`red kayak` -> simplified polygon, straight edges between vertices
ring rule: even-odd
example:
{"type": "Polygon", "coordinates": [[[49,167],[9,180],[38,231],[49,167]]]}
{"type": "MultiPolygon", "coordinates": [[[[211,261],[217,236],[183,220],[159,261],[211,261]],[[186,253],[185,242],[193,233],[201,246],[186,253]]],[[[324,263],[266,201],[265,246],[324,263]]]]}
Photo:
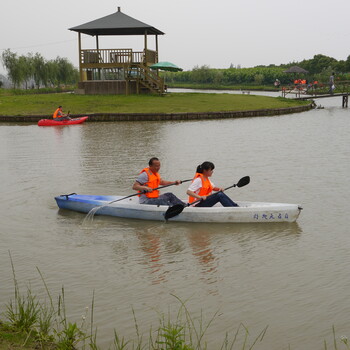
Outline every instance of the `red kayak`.
{"type": "Polygon", "coordinates": [[[58,121],[51,119],[42,119],[38,121],[38,126],[60,126],[69,125],[80,124],[84,122],[88,119],[88,116],[83,116],[85,117],[74,118],[67,120],[58,121]]]}

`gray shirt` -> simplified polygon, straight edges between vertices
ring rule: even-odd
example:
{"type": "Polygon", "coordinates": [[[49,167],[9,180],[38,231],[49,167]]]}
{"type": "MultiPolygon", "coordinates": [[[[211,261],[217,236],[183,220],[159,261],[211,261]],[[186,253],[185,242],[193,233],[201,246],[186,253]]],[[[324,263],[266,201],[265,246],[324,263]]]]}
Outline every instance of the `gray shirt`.
{"type": "MultiPolygon", "coordinates": [[[[140,173],[136,180],[139,184],[143,186],[144,184],[148,182],[148,176],[146,172],[144,171],[141,173],[140,173]]],[[[139,198],[140,205],[141,204],[147,199],[147,196],[145,194],[141,194],[139,198]]]]}

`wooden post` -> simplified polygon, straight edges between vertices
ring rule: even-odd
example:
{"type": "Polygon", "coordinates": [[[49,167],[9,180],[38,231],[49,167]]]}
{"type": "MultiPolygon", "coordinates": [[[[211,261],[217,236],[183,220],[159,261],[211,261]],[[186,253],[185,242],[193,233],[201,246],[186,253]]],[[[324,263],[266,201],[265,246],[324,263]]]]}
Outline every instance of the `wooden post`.
{"type": "Polygon", "coordinates": [[[80,80],[82,83],[83,79],[82,62],[81,47],[81,34],[79,31],[78,36],[78,43],[79,59],[79,70],[80,80]]]}
{"type": "Polygon", "coordinates": [[[145,30],[144,43],[144,44],[145,55],[144,60],[147,65],[147,30],[145,30]]]}
{"type": "MultiPolygon", "coordinates": [[[[99,39],[97,34],[96,36],[96,43],[97,55],[98,63],[100,63],[99,45],[99,39]]],[[[98,68],[98,77],[100,81],[101,79],[101,70],[102,69],[98,68]]]]}
{"type": "Polygon", "coordinates": [[[348,107],[348,95],[343,95],[342,102],[342,107],[345,108],[343,107],[348,107]]]}
{"type": "Polygon", "coordinates": [[[158,35],[155,36],[156,42],[156,54],[157,52],[156,62],[154,63],[158,63],[159,61],[158,45],[158,35]]]}

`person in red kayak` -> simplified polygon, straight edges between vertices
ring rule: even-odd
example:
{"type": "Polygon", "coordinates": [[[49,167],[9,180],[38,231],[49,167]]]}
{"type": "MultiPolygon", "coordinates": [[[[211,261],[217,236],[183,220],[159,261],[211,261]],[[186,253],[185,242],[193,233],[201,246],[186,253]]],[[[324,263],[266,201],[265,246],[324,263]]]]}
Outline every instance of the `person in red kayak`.
{"type": "Polygon", "coordinates": [[[62,106],[59,106],[55,111],[53,115],[53,119],[56,121],[71,120],[71,119],[68,115],[63,113],[62,108],[62,106]]]}
{"type": "Polygon", "coordinates": [[[171,181],[167,181],[162,179],[158,173],[160,168],[160,162],[158,158],[154,157],[149,160],[149,166],[141,171],[138,176],[133,186],[133,190],[139,191],[139,203],[141,204],[162,205],[166,205],[170,206],[178,204],[186,205],[172,193],[168,192],[160,195],[158,190],[152,190],[165,185],[175,184],[177,185],[181,184],[181,180],[171,181]]]}

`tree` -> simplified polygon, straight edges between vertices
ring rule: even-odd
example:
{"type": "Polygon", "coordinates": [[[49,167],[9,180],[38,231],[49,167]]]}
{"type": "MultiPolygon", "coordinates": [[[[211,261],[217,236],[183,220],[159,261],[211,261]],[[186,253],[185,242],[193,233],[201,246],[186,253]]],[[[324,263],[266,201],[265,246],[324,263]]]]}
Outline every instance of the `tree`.
{"type": "Polygon", "coordinates": [[[65,58],[63,58],[57,57],[55,61],[57,65],[58,69],[58,73],[57,77],[58,81],[58,84],[66,84],[75,83],[76,81],[76,70],[72,64],[65,58]]]}
{"type": "Polygon", "coordinates": [[[345,70],[346,72],[350,72],[350,55],[349,55],[346,60],[345,63],[345,70]]]}
{"type": "Polygon", "coordinates": [[[21,55],[18,59],[19,68],[21,72],[22,82],[26,83],[25,84],[26,90],[28,87],[28,83],[33,76],[33,69],[32,60],[32,56],[33,55],[29,54],[26,56],[21,55]]]}
{"type": "Polygon", "coordinates": [[[36,87],[39,89],[41,85],[42,84],[46,86],[47,84],[47,75],[44,58],[38,53],[36,53],[33,57],[32,63],[33,65],[33,76],[35,83],[36,87]]]}
{"type": "Polygon", "coordinates": [[[50,82],[51,86],[59,86],[58,72],[59,68],[57,63],[56,60],[51,60],[47,62],[46,63],[46,68],[48,76],[48,81],[50,82]]]}
{"type": "Polygon", "coordinates": [[[299,65],[303,68],[307,70],[312,74],[322,73],[322,72],[330,67],[334,69],[335,69],[337,62],[337,60],[331,57],[320,54],[316,55],[314,55],[313,59],[307,60],[303,60],[299,65]]]}
{"type": "Polygon", "coordinates": [[[17,54],[11,52],[9,48],[3,52],[2,57],[3,66],[5,67],[8,72],[8,76],[12,82],[14,87],[14,88],[19,87],[23,80],[23,75],[20,69],[20,66],[17,54]]]}

